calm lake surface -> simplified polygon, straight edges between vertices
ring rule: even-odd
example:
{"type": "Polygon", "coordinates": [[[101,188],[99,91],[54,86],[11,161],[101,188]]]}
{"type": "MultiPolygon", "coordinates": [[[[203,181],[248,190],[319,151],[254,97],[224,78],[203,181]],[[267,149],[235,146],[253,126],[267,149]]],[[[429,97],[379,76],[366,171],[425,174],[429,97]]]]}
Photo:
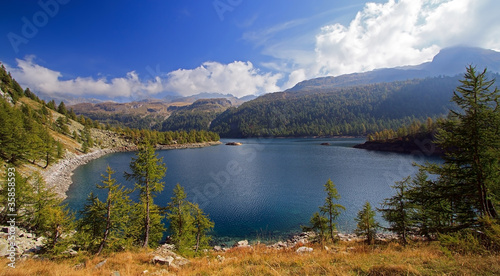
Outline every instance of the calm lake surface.
{"type": "MultiPolygon", "coordinates": [[[[368,201],[375,207],[379,207],[381,202],[392,195],[391,185],[409,175],[415,174],[417,170],[411,163],[440,162],[439,158],[426,157],[422,154],[409,155],[376,152],[351,148],[356,144],[362,143],[365,139],[242,139],[220,140],[224,143],[231,141],[242,142],[243,146],[230,146],[222,145],[198,149],[165,150],[159,152],[167,167],[164,191],[155,198],[155,203],[163,207],[169,202],[175,183],[181,183],[188,195],[188,200],[198,203],[216,224],[212,234],[221,241],[228,240],[248,239],[273,240],[300,231],[300,226],[308,224],[310,217],[324,201],[326,195],[323,186],[329,178],[334,182],[341,197],[340,204],[346,207],[337,222],[338,229],[342,232],[349,232],[354,230],[356,226],[354,219],[364,203],[368,201]],[[326,142],[331,144],[327,146],[319,145],[326,142]]],[[[115,176],[119,182],[129,187],[133,187],[133,183],[126,181],[123,176],[124,171],[130,172],[129,165],[131,159],[136,154],[129,152],[107,155],[78,168],[73,177],[74,184],[70,187],[66,201],[73,210],[81,210],[89,192],[94,191],[103,201],[106,195],[94,187],[99,182],[108,164],[117,172],[115,176]]]]}

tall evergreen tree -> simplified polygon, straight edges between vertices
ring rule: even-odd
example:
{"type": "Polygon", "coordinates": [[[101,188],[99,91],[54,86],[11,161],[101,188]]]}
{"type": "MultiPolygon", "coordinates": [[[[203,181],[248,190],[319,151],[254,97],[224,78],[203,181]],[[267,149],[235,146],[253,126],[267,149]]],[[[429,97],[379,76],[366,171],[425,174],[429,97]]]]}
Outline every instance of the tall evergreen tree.
{"type": "Polygon", "coordinates": [[[324,186],[327,193],[327,197],[326,197],[324,205],[320,207],[321,213],[327,216],[328,222],[328,230],[332,241],[336,241],[334,235],[336,227],[334,222],[340,214],[341,210],[345,210],[345,207],[339,204],[334,203],[340,199],[340,196],[333,182],[329,178],[327,182],[324,186]]]}
{"type": "Polygon", "coordinates": [[[406,246],[409,233],[413,230],[413,206],[410,201],[408,192],[411,178],[408,175],[404,180],[396,182],[392,188],[396,190],[396,194],[390,198],[384,200],[383,207],[377,210],[383,213],[382,214],[383,218],[391,225],[386,229],[397,234],[399,237],[402,244],[406,246]]]}
{"type": "Polygon", "coordinates": [[[67,115],[68,112],[66,107],[63,101],[60,101],[62,102],[58,105],[57,112],[61,113],[59,114],[67,115]]]}
{"type": "Polygon", "coordinates": [[[149,240],[149,234],[151,226],[151,221],[150,216],[151,210],[151,206],[154,205],[153,199],[155,195],[163,190],[164,186],[164,182],[161,181],[165,175],[166,171],[166,167],[163,162],[163,158],[158,158],[153,146],[149,144],[144,144],[140,149],[136,155],[132,160],[130,164],[131,173],[125,173],[125,177],[129,180],[131,179],[135,180],[135,186],[139,191],[141,200],[145,205],[144,216],[145,214],[144,222],[143,247],[147,247],[149,240]]]}
{"type": "Polygon", "coordinates": [[[88,196],[82,210],[80,212],[80,217],[77,222],[77,241],[79,245],[82,249],[95,252],[96,249],[102,237],[106,223],[103,210],[105,209],[104,204],[92,191],[88,196]]]}
{"type": "Polygon", "coordinates": [[[5,179],[0,186],[0,206],[5,207],[0,213],[0,224],[5,225],[10,218],[8,214],[16,214],[16,224],[21,226],[28,227],[29,225],[27,221],[30,211],[29,209],[33,201],[32,189],[29,181],[29,177],[24,177],[12,166],[7,166],[5,174],[5,179]],[[11,201],[13,197],[16,201],[11,201]]]}
{"type": "Polygon", "coordinates": [[[450,217],[448,211],[450,209],[450,205],[448,201],[444,199],[447,195],[440,193],[436,187],[435,182],[430,180],[425,170],[420,168],[418,173],[411,179],[410,188],[408,192],[408,196],[413,207],[413,219],[417,233],[428,238],[433,238],[437,232],[448,232],[450,225],[450,217]]]}
{"type": "Polygon", "coordinates": [[[436,143],[445,150],[444,165],[429,165],[425,168],[432,174],[440,175],[436,183],[436,191],[445,197],[441,200],[446,200],[450,207],[448,211],[453,228],[458,229],[475,225],[480,217],[489,218],[494,218],[498,217],[497,209],[500,203],[500,94],[498,88],[493,88],[495,80],[487,80],[487,69],[477,73],[475,66],[468,66],[461,84],[456,90],[452,99],[461,110],[451,110],[448,120],[441,125],[441,129],[438,133],[436,143]]]}
{"type": "Polygon", "coordinates": [[[191,207],[191,211],[193,216],[193,224],[194,232],[196,240],[195,249],[196,253],[201,248],[208,247],[210,239],[211,238],[205,234],[214,227],[214,222],[209,219],[208,215],[204,213],[202,209],[201,210],[198,204],[190,203],[191,207]]]}
{"type": "Polygon", "coordinates": [[[358,235],[366,236],[368,244],[372,244],[375,239],[375,237],[377,230],[380,226],[378,222],[376,222],[375,217],[375,212],[372,208],[368,200],[364,205],[362,210],[359,211],[357,217],[354,219],[357,223],[357,227],[355,233],[358,235]]]}
{"type": "Polygon", "coordinates": [[[145,222],[148,214],[146,211],[149,206],[148,243],[148,247],[154,247],[158,245],[166,229],[162,221],[164,217],[162,210],[155,204],[151,204],[147,205],[144,197],[141,197],[137,203],[133,204],[129,215],[130,217],[127,227],[125,228],[126,246],[136,245],[143,246],[146,230],[146,226],[145,222]]]}
{"type": "Polygon", "coordinates": [[[124,238],[123,234],[123,229],[128,220],[128,210],[130,207],[130,200],[128,196],[131,191],[126,189],[113,178],[112,176],[115,172],[108,166],[106,170],[107,175],[103,175],[102,185],[96,184],[97,188],[107,190],[107,197],[103,207],[105,212],[105,225],[100,244],[96,254],[99,255],[110,240],[112,241],[111,245],[114,246],[113,242],[117,242],[124,238]]]}
{"type": "Polygon", "coordinates": [[[173,191],[174,195],[171,200],[167,207],[168,211],[167,215],[167,219],[170,223],[170,231],[172,235],[172,239],[178,250],[183,250],[193,245],[194,245],[194,241],[193,234],[195,231],[193,227],[193,223],[194,219],[191,213],[191,207],[189,203],[186,199],[187,195],[186,194],[183,187],[177,184],[173,191]]]}

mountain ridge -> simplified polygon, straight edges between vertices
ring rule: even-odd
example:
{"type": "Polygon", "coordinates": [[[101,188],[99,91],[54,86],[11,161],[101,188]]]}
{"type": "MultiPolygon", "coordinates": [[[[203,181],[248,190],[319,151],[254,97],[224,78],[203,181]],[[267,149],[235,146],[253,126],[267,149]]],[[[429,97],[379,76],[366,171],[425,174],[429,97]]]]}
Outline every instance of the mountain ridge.
{"type": "Polygon", "coordinates": [[[390,68],[381,68],[366,72],[358,73],[345,74],[337,76],[330,76],[311,79],[300,82],[290,89],[284,90],[289,92],[328,88],[346,87],[358,85],[386,82],[401,81],[412,79],[416,79],[440,76],[453,76],[462,73],[467,65],[472,64],[480,68],[488,68],[490,72],[500,72],[500,52],[492,50],[475,47],[457,46],[442,49],[438,54],[434,56],[432,61],[423,63],[418,65],[413,65],[390,68]]]}

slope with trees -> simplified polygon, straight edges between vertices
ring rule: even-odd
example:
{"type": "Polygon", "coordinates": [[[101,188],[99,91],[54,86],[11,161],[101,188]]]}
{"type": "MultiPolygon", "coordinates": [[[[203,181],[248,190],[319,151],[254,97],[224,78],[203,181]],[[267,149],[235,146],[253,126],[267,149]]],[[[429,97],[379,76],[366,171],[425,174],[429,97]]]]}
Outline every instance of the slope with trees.
{"type": "Polygon", "coordinates": [[[500,228],[498,224],[498,217],[500,182],[500,146],[500,125],[499,90],[494,87],[494,80],[488,80],[486,70],[478,72],[475,67],[469,66],[452,99],[461,110],[451,110],[448,119],[439,125],[435,143],[444,150],[443,164],[425,164],[413,179],[407,178],[397,185],[398,193],[386,201],[385,208],[381,210],[384,216],[405,241],[408,232],[431,237],[438,237],[445,245],[462,251],[473,250],[500,250],[500,228]]]}
{"type": "Polygon", "coordinates": [[[409,80],[389,83],[382,83],[342,88],[318,89],[294,92],[281,92],[265,95],[244,104],[237,108],[231,108],[220,115],[212,122],[211,129],[224,137],[280,136],[325,136],[348,135],[364,135],[387,129],[396,129],[404,125],[408,125],[416,119],[423,121],[430,117],[437,118],[445,115],[447,108],[451,107],[449,99],[458,83],[458,77],[437,77],[433,78],[409,80]]]}

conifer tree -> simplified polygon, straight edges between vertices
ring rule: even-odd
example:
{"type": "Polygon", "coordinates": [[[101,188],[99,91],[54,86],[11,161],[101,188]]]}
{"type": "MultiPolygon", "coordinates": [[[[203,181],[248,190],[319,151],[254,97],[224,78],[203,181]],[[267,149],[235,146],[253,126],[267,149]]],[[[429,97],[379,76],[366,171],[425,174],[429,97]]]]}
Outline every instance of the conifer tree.
{"type": "Polygon", "coordinates": [[[209,219],[208,215],[204,213],[202,209],[201,210],[198,204],[190,203],[191,207],[191,211],[193,216],[193,223],[196,240],[195,249],[196,253],[201,248],[208,247],[210,239],[211,238],[205,234],[211,230],[214,226],[214,222],[209,219]]]}
{"type": "Polygon", "coordinates": [[[408,192],[409,198],[414,210],[412,219],[415,225],[416,230],[418,234],[431,238],[438,232],[448,231],[450,218],[447,210],[451,209],[447,200],[443,200],[443,194],[440,194],[436,188],[435,182],[430,180],[426,172],[423,168],[420,168],[418,173],[412,178],[410,188],[408,192]]]}
{"type": "Polygon", "coordinates": [[[67,249],[69,244],[73,241],[71,238],[66,236],[74,229],[74,215],[68,210],[67,205],[64,205],[61,200],[56,201],[56,205],[48,206],[42,211],[43,219],[43,230],[46,230],[42,233],[47,237],[46,249],[50,252],[54,254],[58,254],[67,249]]]}
{"type": "Polygon", "coordinates": [[[144,219],[143,248],[148,246],[151,223],[151,208],[154,204],[153,199],[155,195],[163,190],[164,186],[164,182],[161,181],[166,172],[166,168],[162,158],[158,158],[152,145],[146,144],[140,147],[140,149],[136,155],[132,160],[130,164],[131,173],[125,173],[125,177],[129,180],[131,179],[135,180],[135,187],[139,190],[141,201],[144,205],[145,208],[144,213],[144,219]]]}
{"type": "Polygon", "coordinates": [[[423,166],[428,172],[439,176],[437,180],[433,182],[434,192],[439,198],[440,204],[446,207],[441,210],[442,214],[446,214],[449,219],[447,230],[459,230],[466,227],[477,226],[480,218],[497,218],[500,201],[500,96],[498,88],[493,88],[495,80],[487,80],[487,69],[477,73],[475,66],[468,66],[461,84],[456,90],[452,99],[461,110],[451,110],[447,121],[441,124],[437,136],[436,144],[445,151],[444,164],[440,165],[429,165],[423,166]]]}
{"type": "Polygon", "coordinates": [[[10,218],[8,214],[17,214],[16,223],[18,225],[25,226],[29,226],[29,222],[26,221],[29,219],[29,210],[27,210],[31,205],[33,201],[33,198],[31,186],[29,182],[29,177],[24,177],[12,166],[7,166],[5,174],[5,179],[0,186],[0,206],[5,207],[0,213],[0,224],[5,225],[10,218]],[[11,201],[13,197],[16,201],[11,201]]]}
{"type": "MultiPolygon", "coordinates": [[[[124,230],[126,238],[126,246],[130,246],[136,244],[140,246],[144,246],[144,241],[146,230],[146,224],[145,224],[147,213],[147,205],[145,200],[142,196],[137,203],[134,203],[129,214],[129,222],[127,226],[124,230]]],[[[153,247],[157,246],[162,238],[165,231],[166,230],[162,220],[164,216],[161,209],[155,204],[149,204],[149,219],[150,221],[148,225],[149,230],[148,239],[148,246],[153,247]]]]}
{"type": "Polygon", "coordinates": [[[126,244],[126,225],[130,223],[128,214],[130,209],[130,200],[128,196],[131,191],[116,183],[116,179],[112,177],[115,172],[108,166],[106,170],[106,175],[102,175],[102,185],[96,184],[96,188],[107,190],[107,196],[104,202],[100,201],[93,193],[90,193],[81,215],[78,225],[80,241],[84,246],[90,250],[95,250],[97,255],[101,253],[105,247],[116,249],[126,244]]]}
{"type": "Polygon", "coordinates": [[[96,254],[99,255],[110,240],[119,240],[125,237],[120,235],[128,219],[128,210],[130,207],[130,200],[128,196],[131,191],[116,183],[116,179],[112,178],[112,176],[115,172],[108,166],[106,170],[107,175],[103,175],[102,185],[95,185],[100,189],[104,189],[108,191],[106,201],[104,205],[105,217],[105,226],[100,245],[96,254]]]}
{"type": "Polygon", "coordinates": [[[334,242],[335,240],[334,234],[336,229],[335,222],[334,222],[340,214],[341,210],[345,210],[345,207],[339,204],[335,203],[337,201],[341,198],[333,182],[329,178],[327,182],[324,186],[327,193],[327,197],[326,197],[324,205],[320,207],[321,213],[327,216],[328,222],[328,229],[330,237],[334,242]]]}
{"type": "Polygon", "coordinates": [[[183,187],[177,184],[173,191],[174,195],[171,200],[167,207],[168,212],[167,215],[167,219],[170,223],[170,231],[172,235],[172,239],[178,250],[183,250],[194,244],[193,232],[195,232],[193,225],[194,218],[191,214],[191,207],[189,203],[186,199],[186,194],[183,187]]]}
{"type": "Polygon", "coordinates": [[[404,180],[396,182],[392,188],[396,190],[396,194],[390,198],[384,200],[382,204],[382,208],[378,209],[382,214],[383,218],[391,225],[386,229],[397,234],[400,238],[401,244],[406,245],[409,234],[413,228],[413,206],[410,201],[409,194],[410,177],[408,175],[404,180]]]}
{"type": "Polygon", "coordinates": [[[319,212],[315,212],[311,218],[310,221],[310,226],[302,226],[302,231],[313,231],[319,235],[319,240],[322,242],[325,238],[325,234],[328,228],[328,219],[320,214],[319,212]]]}
{"type": "Polygon", "coordinates": [[[86,250],[95,251],[102,237],[106,223],[103,210],[105,209],[104,203],[92,192],[88,196],[82,210],[80,212],[80,218],[77,222],[77,239],[79,246],[86,250]]]}
{"type": "Polygon", "coordinates": [[[67,115],[68,112],[65,105],[63,101],[60,101],[62,102],[58,105],[57,112],[61,113],[59,114],[67,115]]]}
{"type": "Polygon", "coordinates": [[[354,219],[357,223],[357,227],[355,233],[358,235],[366,236],[368,244],[372,244],[375,238],[377,230],[380,226],[378,222],[376,222],[375,217],[375,210],[373,210],[368,200],[364,205],[362,210],[359,211],[357,217],[354,219]]]}

